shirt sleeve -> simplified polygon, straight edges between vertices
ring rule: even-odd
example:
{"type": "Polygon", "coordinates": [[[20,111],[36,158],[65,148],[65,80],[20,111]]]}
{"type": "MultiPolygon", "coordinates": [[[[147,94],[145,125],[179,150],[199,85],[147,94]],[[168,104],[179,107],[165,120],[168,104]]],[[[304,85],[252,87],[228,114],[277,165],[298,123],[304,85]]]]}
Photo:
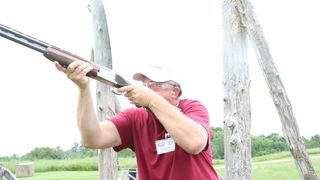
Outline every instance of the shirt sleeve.
{"type": "Polygon", "coordinates": [[[113,149],[118,152],[126,148],[134,149],[133,146],[133,138],[132,132],[133,134],[132,127],[132,120],[131,115],[134,111],[134,109],[129,109],[122,112],[117,115],[110,118],[109,121],[111,121],[116,127],[120,136],[121,140],[121,145],[114,147],[113,149]]]}
{"type": "Polygon", "coordinates": [[[208,134],[208,140],[206,148],[204,149],[205,151],[210,143],[210,139],[212,138],[212,133],[209,124],[209,116],[208,112],[206,108],[203,104],[198,101],[194,100],[193,100],[184,104],[182,108],[183,113],[187,116],[192,119],[199,124],[204,127],[208,134]]]}

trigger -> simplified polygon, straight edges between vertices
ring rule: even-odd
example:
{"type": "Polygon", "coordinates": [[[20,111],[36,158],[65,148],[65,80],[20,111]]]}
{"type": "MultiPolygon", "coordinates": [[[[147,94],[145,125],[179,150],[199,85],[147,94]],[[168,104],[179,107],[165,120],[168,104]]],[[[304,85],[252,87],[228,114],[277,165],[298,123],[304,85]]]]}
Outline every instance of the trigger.
{"type": "Polygon", "coordinates": [[[122,95],[124,93],[122,92],[118,92],[116,87],[113,87],[112,92],[117,95],[122,95]]]}

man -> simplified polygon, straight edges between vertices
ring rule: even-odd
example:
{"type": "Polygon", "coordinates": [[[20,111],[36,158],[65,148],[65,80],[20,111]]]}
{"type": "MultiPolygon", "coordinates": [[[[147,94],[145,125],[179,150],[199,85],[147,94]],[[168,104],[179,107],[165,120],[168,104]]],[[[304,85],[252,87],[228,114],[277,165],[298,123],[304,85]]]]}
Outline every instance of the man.
{"type": "Polygon", "coordinates": [[[218,179],[217,174],[212,165],[212,160],[210,144],[210,140],[211,134],[209,126],[209,119],[207,110],[200,102],[186,99],[179,99],[182,92],[181,88],[176,79],[172,78],[167,70],[155,66],[151,70],[134,74],[134,79],[142,82],[146,86],[130,85],[118,89],[119,92],[123,92],[130,102],[141,108],[131,108],[124,111],[106,121],[99,122],[96,116],[94,107],[92,101],[89,83],[89,78],[85,76],[93,68],[89,63],[77,62],[72,62],[66,70],[55,61],[56,67],[67,75],[79,88],[80,93],[77,112],[78,126],[85,146],[91,148],[108,148],[113,147],[115,151],[119,151],[125,148],[130,148],[136,153],[139,180],[213,180],[218,179]]]}

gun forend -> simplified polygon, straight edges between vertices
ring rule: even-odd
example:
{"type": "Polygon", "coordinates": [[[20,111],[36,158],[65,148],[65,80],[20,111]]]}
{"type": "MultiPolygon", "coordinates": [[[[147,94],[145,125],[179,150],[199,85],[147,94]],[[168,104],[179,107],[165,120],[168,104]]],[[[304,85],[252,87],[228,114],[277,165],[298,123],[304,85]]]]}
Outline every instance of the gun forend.
{"type": "Polygon", "coordinates": [[[71,63],[75,61],[81,61],[89,63],[95,68],[86,74],[87,76],[92,78],[103,83],[108,84],[117,88],[125,86],[131,84],[128,82],[123,78],[119,75],[115,73],[110,69],[106,67],[101,66],[88,61],[78,56],[66,51],[60,49],[56,47],[51,46],[46,49],[44,53],[44,56],[48,59],[52,61],[56,61],[60,63],[62,66],[67,67],[71,63]]]}
{"type": "Polygon", "coordinates": [[[63,67],[67,68],[69,64],[75,61],[82,61],[90,63],[93,67],[94,69],[87,73],[87,76],[92,77],[92,78],[97,77],[97,73],[98,73],[100,69],[97,65],[90,62],[76,55],[74,55],[68,52],[55,47],[48,47],[43,54],[44,54],[45,57],[54,62],[55,61],[59,62],[63,67]]]}

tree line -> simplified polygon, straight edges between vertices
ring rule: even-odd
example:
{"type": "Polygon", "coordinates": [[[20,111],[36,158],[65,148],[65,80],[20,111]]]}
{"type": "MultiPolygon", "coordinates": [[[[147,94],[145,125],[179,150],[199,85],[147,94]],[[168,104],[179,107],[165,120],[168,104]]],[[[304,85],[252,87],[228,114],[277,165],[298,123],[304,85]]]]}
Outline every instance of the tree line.
{"type": "MultiPolygon", "coordinates": [[[[89,157],[94,157],[98,156],[98,150],[96,149],[90,149],[85,147],[82,143],[74,142],[72,147],[68,150],[63,150],[62,148],[58,146],[54,148],[48,147],[37,147],[32,150],[28,153],[22,156],[19,156],[15,154],[9,157],[0,157],[0,161],[4,161],[12,159],[30,160],[49,159],[54,159],[58,160],[63,159],[73,159],[89,157]]],[[[118,153],[119,158],[120,157],[133,157],[135,156],[133,152],[129,149],[126,149],[118,153]]]]}
{"type": "MultiPolygon", "coordinates": [[[[38,147],[34,149],[28,153],[20,157],[16,155],[12,155],[11,157],[1,157],[2,160],[7,159],[26,159],[30,160],[45,159],[71,159],[89,157],[93,157],[98,155],[98,150],[94,149],[89,149],[85,147],[82,143],[75,142],[72,147],[68,150],[63,150],[59,146],[54,148],[46,147],[38,147]]],[[[288,151],[288,148],[284,138],[275,132],[271,134],[266,136],[267,135],[252,136],[251,145],[252,157],[254,157],[284,151],[288,151]]],[[[211,127],[211,131],[214,133],[211,139],[211,143],[212,155],[213,159],[224,159],[224,132],[222,128],[218,127],[217,128],[211,127]]],[[[320,148],[320,135],[317,134],[308,139],[304,137],[303,138],[304,143],[307,149],[316,148],[320,148]]],[[[118,157],[135,157],[134,153],[129,149],[126,149],[118,153],[118,157]]]]}
{"type": "MultiPolygon", "coordinates": [[[[265,135],[253,136],[251,138],[251,153],[252,157],[253,157],[270,154],[283,151],[289,151],[288,146],[284,138],[278,134],[277,133],[273,133],[269,135],[265,135]]],[[[212,155],[214,159],[224,159],[224,132],[222,128],[218,127],[217,128],[211,127],[211,131],[213,132],[213,136],[211,139],[212,147],[211,145],[212,151],[212,155]]],[[[316,148],[320,148],[320,135],[316,134],[309,139],[302,137],[303,140],[305,145],[306,149],[316,148]]]]}

